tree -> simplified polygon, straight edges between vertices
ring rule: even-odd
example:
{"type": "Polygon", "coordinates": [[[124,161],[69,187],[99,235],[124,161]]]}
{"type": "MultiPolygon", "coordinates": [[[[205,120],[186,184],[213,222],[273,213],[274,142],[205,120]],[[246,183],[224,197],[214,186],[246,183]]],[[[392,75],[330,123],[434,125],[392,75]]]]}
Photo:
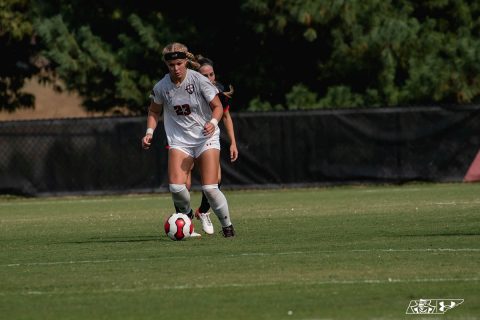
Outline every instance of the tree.
{"type": "Polygon", "coordinates": [[[320,96],[318,106],[325,107],[388,106],[415,104],[460,104],[477,102],[480,95],[480,19],[480,3],[473,1],[414,1],[356,0],[352,1],[324,0],[297,1],[293,0],[276,1],[262,0],[248,0],[244,6],[256,15],[256,31],[263,34],[276,33],[290,43],[290,49],[284,54],[294,58],[289,61],[295,63],[295,55],[298,59],[297,67],[303,75],[303,83],[320,96]]]}
{"type": "Polygon", "coordinates": [[[19,94],[24,79],[39,73],[44,81],[55,82],[59,89],[77,91],[82,97],[88,111],[106,111],[119,106],[127,107],[133,115],[142,113],[148,103],[151,88],[166,71],[161,59],[161,51],[168,42],[177,41],[187,44],[190,50],[213,59],[220,81],[235,86],[234,104],[239,109],[263,110],[392,106],[420,104],[463,104],[479,102],[480,92],[480,2],[464,0],[419,1],[407,0],[304,0],[231,0],[222,5],[223,14],[213,16],[211,3],[202,1],[183,2],[184,10],[179,9],[178,3],[163,1],[156,2],[79,0],[0,0],[6,14],[15,13],[8,19],[3,19],[0,40],[8,57],[0,76],[0,94],[3,109],[31,105],[33,101],[19,94]],[[43,61],[36,53],[41,49],[43,61]],[[37,39],[33,46],[29,39],[37,39]],[[35,21],[33,29],[29,21],[35,21]]]}
{"type": "Polygon", "coordinates": [[[129,2],[123,7],[96,2],[74,1],[59,1],[55,6],[45,6],[41,9],[42,15],[36,22],[36,29],[45,45],[44,56],[49,60],[57,78],[63,80],[63,89],[70,91],[77,91],[83,99],[83,105],[90,111],[107,111],[115,107],[126,107],[133,114],[141,113],[145,109],[152,86],[162,73],[161,55],[162,45],[175,36],[170,30],[161,14],[154,14],[139,6],[133,11],[128,4],[133,5],[133,1],[129,2]],[[82,8],[88,12],[78,15],[72,12],[82,12],[82,8]],[[142,18],[135,11],[145,14],[142,18]]]}
{"type": "Polygon", "coordinates": [[[6,110],[11,112],[19,108],[32,108],[34,105],[34,96],[21,91],[26,79],[38,72],[38,68],[32,63],[35,50],[35,46],[33,34],[33,27],[31,23],[30,1],[26,0],[0,0],[0,50],[2,54],[2,58],[0,61],[0,110],[6,110]]]}
{"type": "MultiPolygon", "coordinates": [[[[50,69],[55,72],[56,77],[64,82],[62,86],[66,90],[76,90],[83,98],[85,108],[92,111],[106,111],[117,106],[125,106],[133,114],[142,113],[148,104],[150,91],[155,83],[167,71],[162,61],[161,52],[166,44],[174,41],[185,42],[193,53],[201,53],[210,57],[209,52],[218,52],[223,48],[218,44],[235,43],[236,39],[224,34],[229,31],[205,20],[202,10],[211,15],[211,7],[199,2],[184,3],[192,14],[188,15],[173,2],[158,2],[145,4],[137,1],[129,0],[120,3],[78,0],[69,1],[59,0],[47,4],[40,2],[40,14],[35,25],[45,47],[43,54],[51,63],[50,69]]],[[[219,59],[214,58],[217,70],[221,70],[219,59]]],[[[232,61],[230,57],[224,56],[224,60],[232,61]]],[[[239,5],[235,3],[235,8],[239,9],[239,5]]],[[[231,17],[224,17],[226,21],[231,17]]]]}

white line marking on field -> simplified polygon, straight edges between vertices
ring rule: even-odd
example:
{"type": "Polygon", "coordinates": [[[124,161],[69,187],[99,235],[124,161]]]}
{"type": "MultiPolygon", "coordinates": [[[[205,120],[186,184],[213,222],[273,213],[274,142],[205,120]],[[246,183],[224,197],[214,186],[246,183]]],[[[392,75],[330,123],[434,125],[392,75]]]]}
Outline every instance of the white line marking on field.
{"type": "Polygon", "coordinates": [[[424,249],[360,249],[352,250],[350,251],[357,252],[371,252],[375,251],[384,252],[480,252],[480,248],[430,248],[426,248],[424,249]]]}
{"type": "Polygon", "coordinates": [[[114,259],[92,260],[88,260],[68,261],[64,261],[42,262],[20,263],[15,263],[3,265],[0,265],[2,267],[10,267],[33,266],[40,266],[57,265],[80,264],[94,264],[101,263],[124,262],[147,261],[151,260],[160,259],[161,257],[156,258],[148,258],[126,259],[114,259]]]}
{"type": "Polygon", "coordinates": [[[92,198],[88,199],[82,198],[68,198],[64,199],[52,198],[48,198],[37,200],[16,200],[0,201],[0,207],[18,206],[22,205],[27,206],[42,204],[49,204],[54,203],[55,205],[60,204],[83,203],[104,203],[124,201],[138,200],[143,201],[153,200],[154,201],[171,199],[171,196],[167,195],[156,195],[154,196],[149,196],[145,197],[141,196],[123,197],[101,198],[92,198]]]}
{"type": "MultiPolygon", "coordinates": [[[[229,257],[254,256],[270,256],[293,255],[299,255],[306,254],[311,255],[317,253],[332,253],[359,252],[357,253],[366,252],[385,252],[389,253],[402,252],[474,252],[480,252],[480,248],[427,248],[425,249],[363,249],[341,250],[329,250],[309,251],[273,252],[257,252],[233,254],[227,255],[229,257]]],[[[129,258],[120,259],[85,260],[69,261],[34,262],[0,264],[0,267],[12,267],[35,266],[43,266],[77,264],[89,264],[106,263],[125,262],[148,261],[162,259],[165,257],[158,256],[160,257],[142,258],[127,259],[129,258]]],[[[169,258],[189,259],[193,258],[190,256],[174,256],[169,258]]]]}
{"type": "Polygon", "coordinates": [[[93,290],[92,289],[80,290],[70,290],[35,291],[11,292],[0,292],[0,296],[13,295],[43,295],[66,294],[77,294],[94,293],[98,294],[111,293],[124,293],[148,291],[188,290],[197,289],[241,288],[260,287],[291,284],[294,285],[345,285],[368,284],[382,284],[405,283],[431,283],[454,282],[465,282],[480,281],[480,278],[429,278],[407,279],[394,279],[390,278],[384,279],[363,279],[341,280],[326,280],[290,283],[286,282],[267,282],[245,283],[229,283],[202,285],[196,284],[169,285],[129,288],[109,288],[93,290]]]}

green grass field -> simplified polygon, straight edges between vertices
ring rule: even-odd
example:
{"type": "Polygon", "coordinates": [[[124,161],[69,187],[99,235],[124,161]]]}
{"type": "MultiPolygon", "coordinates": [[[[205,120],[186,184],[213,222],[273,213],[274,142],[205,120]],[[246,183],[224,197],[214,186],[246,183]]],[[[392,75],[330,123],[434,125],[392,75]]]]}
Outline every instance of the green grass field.
{"type": "MultiPolygon", "coordinates": [[[[0,198],[0,319],[357,319],[480,319],[480,184],[412,184],[403,186],[356,186],[328,188],[242,191],[225,191],[238,237],[227,239],[218,234],[174,242],[163,233],[163,220],[173,211],[170,194],[26,199],[5,197],[0,198]],[[441,316],[405,315],[410,301],[421,298],[442,299],[465,299],[462,304],[441,316]]],[[[192,193],[193,203],[199,204],[200,193],[192,193]]],[[[218,220],[212,215],[216,231],[220,230],[218,220]]],[[[196,220],[197,231],[202,228],[196,220]]]]}

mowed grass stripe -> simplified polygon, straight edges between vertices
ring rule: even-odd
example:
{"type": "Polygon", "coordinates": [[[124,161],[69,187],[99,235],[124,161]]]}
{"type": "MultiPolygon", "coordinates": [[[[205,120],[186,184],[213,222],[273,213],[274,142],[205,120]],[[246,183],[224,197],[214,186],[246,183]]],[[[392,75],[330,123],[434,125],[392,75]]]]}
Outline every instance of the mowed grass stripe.
{"type": "MultiPolygon", "coordinates": [[[[0,296],[13,295],[53,295],[94,293],[94,294],[122,292],[127,293],[146,291],[158,291],[179,290],[202,289],[241,288],[285,285],[285,282],[258,282],[254,283],[229,283],[195,284],[172,285],[156,286],[129,288],[109,288],[98,290],[65,290],[39,291],[11,292],[0,292],[0,296]]],[[[305,286],[338,285],[374,284],[384,284],[427,283],[458,282],[479,282],[480,278],[423,278],[403,279],[390,278],[386,279],[367,279],[337,280],[333,279],[327,280],[317,280],[294,284],[297,286],[305,286]]]]}
{"type": "MultiPolygon", "coordinates": [[[[426,249],[368,249],[338,250],[318,250],[307,252],[296,251],[292,252],[254,252],[248,253],[228,254],[224,256],[227,257],[256,256],[292,255],[307,255],[327,253],[329,254],[350,252],[355,253],[381,252],[392,253],[409,253],[413,252],[432,253],[441,253],[472,252],[476,252],[480,253],[480,248],[428,248],[426,249]]],[[[116,259],[94,260],[61,261],[39,262],[9,263],[11,264],[0,264],[0,267],[11,267],[40,266],[72,264],[85,264],[108,263],[144,261],[164,259],[164,255],[159,257],[142,258],[132,259],[116,259]]],[[[168,259],[190,259],[191,256],[176,255],[168,259]]],[[[208,258],[208,256],[203,255],[203,257],[208,258]]]]}

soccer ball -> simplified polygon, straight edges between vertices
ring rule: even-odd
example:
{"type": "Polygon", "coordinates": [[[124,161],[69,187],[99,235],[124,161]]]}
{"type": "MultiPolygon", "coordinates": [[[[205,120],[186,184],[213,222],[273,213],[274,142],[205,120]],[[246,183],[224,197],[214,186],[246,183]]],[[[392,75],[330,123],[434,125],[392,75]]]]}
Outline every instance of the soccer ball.
{"type": "Polygon", "coordinates": [[[186,214],[180,213],[173,213],[166,221],[164,225],[165,232],[170,239],[175,240],[182,240],[189,237],[193,231],[193,224],[190,218],[186,214]]]}

